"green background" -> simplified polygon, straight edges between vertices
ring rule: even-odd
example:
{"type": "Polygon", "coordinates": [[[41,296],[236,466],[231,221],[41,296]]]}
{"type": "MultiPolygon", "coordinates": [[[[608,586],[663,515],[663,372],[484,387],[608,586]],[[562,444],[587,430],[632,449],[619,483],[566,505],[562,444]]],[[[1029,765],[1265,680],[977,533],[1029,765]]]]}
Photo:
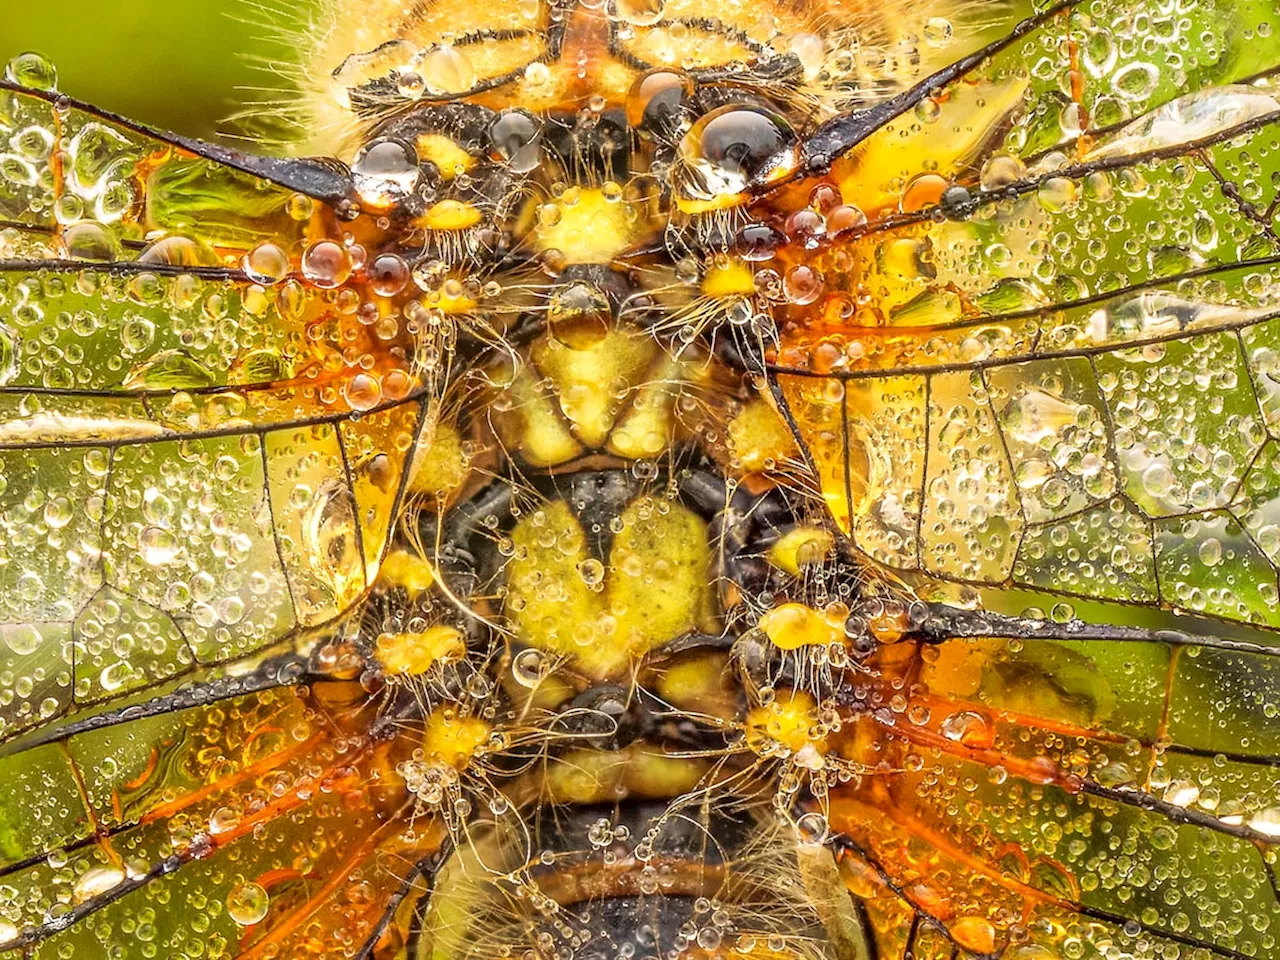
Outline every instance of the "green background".
{"type": "MultiPolygon", "coordinates": [[[[51,60],[58,69],[60,90],[70,95],[143,122],[193,136],[212,137],[233,127],[224,122],[250,96],[239,88],[264,85],[270,79],[246,58],[251,56],[287,59],[290,51],[271,40],[266,15],[244,0],[0,0],[0,64],[25,51],[36,51],[51,60]]],[[[307,23],[315,0],[289,0],[284,17],[298,24],[307,23]]]]}

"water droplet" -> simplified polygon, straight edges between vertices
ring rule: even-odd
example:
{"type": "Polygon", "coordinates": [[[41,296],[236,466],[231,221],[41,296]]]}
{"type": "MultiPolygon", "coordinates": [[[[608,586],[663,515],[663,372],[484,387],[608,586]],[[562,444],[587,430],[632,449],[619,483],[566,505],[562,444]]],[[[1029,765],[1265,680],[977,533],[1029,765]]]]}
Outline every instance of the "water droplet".
{"type": "Polygon", "coordinates": [[[376,294],[385,297],[393,297],[400,293],[408,283],[411,273],[409,266],[403,258],[395,254],[383,254],[374,259],[368,270],[370,285],[376,294]]]}
{"type": "Polygon", "coordinates": [[[542,127],[540,121],[525,111],[517,109],[508,109],[499,114],[491,124],[488,132],[493,151],[497,159],[503,160],[515,173],[527,173],[537,168],[541,159],[541,147],[542,127]]]}
{"type": "Polygon", "coordinates": [[[125,872],[121,867],[104,865],[90,868],[76,880],[73,889],[73,894],[76,902],[81,903],[103,894],[122,883],[125,879],[125,872]]]}
{"type": "Polygon", "coordinates": [[[989,192],[996,191],[1020,182],[1026,177],[1026,169],[1022,162],[1015,157],[1004,155],[989,158],[983,165],[980,175],[980,183],[983,190],[989,192]]]}
{"type": "Polygon", "coordinates": [[[376,407],[382,398],[382,389],[380,380],[375,376],[364,373],[359,373],[349,378],[344,387],[344,395],[353,410],[365,411],[376,407]]]}
{"type": "Polygon", "coordinates": [[[26,656],[36,652],[44,642],[44,636],[38,627],[33,624],[7,624],[0,627],[0,637],[11,651],[20,656],[26,656]]]}
{"type": "Polygon", "coordinates": [[[268,242],[258,245],[244,255],[242,265],[245,273],[253,282],[265,285],[272,285],[287,278],[290,266],[288,255],[282,248],[275,244],[268,242]]]}
{"type": "Polygon", "coordinates": [[[353,181],[356,192],[363,204],[374,209],[388,209],[412,194],[416,188],[420,179],[419,158],[412,146],[399,140],[388,138],[373,141],[358,152],[352,166],[353,181]]]}
{"type": "Polygon", "coordinates": [[[789,123],[779,115],[760,107],[729,105],[714,110],[699,119],[681,140],[678,151],[679,167],[678,185],[681,195],[692,200],[713,201],[736,197],[750,188],[763,186],[783,179],[798,168],[800,156],[797,138],[789,123]]]}
{"type": "Polygon", "coordinates": [[[512,659],[512,673],[517,682],[526,687],[531,689],[537,686],[545,675],[548,664],[544,655],[541,651],[530,648],[518,652],[512,659]]]}
{"type": "Polygon", "coordinates": [[[651,26],[662,19],[665,7],[665,0],[615,0],[614,8],[616,19],[634,26],[651,26]]]}
{"type": "Polygon", "coordinates": [[[933,17],[926,22],[923,32],[923,36],[926,42],[932,46],[943,47],[949,44],[953,38],[953,24],[948,20],[941,17],[933,17]]]}
{"type": "Polygon", "coordinates": [[[305,278],[315,286],[328,289],[340,286],[349,278],[352,267],[350,255],[345,247],[338,243],[330,240],[322,240],[311,245],[305,252],[302,259],[302,271],[305,278]]]}
{"type": "Polygon", "coordinates": [[[240,926],[250,926],[263,920],[268,912],[270,901],[267,891],[257,883],[249,882],[237,886],[230,891],[227,900],[228,915],[240,926]]]}
{"type": "Polygon", "coordinates": [[[686,74],[667,69],[657,69],[644,74],[634,82],[626,97],[626,113],[628,124],[642,139],[674,140],[686,127],[687,104],[694,91],[693,81],[686,74]]]}
{"type": "Polygon", "coordinates": [[[476,72],[471,59],[462,51],[450,45],[433,48],[425,57],[418,71],[422,77],[428,91],[435,95],[456,94],[468,92],[476,85],[476,72]]]}
{"type": "Polygon", "coordinates": [[[13,58],[6,66],[5,77],[9,82],[32,89],[44,91],[54,91],[57,85],[57,71],[51,62],[38,53],[26,52],[13,58]]]}

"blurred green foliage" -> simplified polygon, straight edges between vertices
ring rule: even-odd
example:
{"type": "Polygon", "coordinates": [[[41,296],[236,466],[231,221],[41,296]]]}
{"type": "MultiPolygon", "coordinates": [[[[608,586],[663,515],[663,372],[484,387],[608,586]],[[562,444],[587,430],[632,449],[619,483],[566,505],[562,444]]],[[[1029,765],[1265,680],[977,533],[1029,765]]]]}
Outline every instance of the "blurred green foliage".
{"type": "MultiPolygon", "coordinates": [[[[245,0],[65,0],[57,4],[28,0],[0,0],[0,63],[26,51],[38,52],[52,61],[58,69],[60,89],[72,96],[155,126],[195,136],[212,137],[229,129],[224,121],[249,97],[240,87],[264,85],[269,78],[248,57],[280,57],[288,53],[270,40],[261,20],[264,15],[245,0]]],[[[297,0],[286,7],[299,23],[307,22],[315,0],[297,0]]]]}

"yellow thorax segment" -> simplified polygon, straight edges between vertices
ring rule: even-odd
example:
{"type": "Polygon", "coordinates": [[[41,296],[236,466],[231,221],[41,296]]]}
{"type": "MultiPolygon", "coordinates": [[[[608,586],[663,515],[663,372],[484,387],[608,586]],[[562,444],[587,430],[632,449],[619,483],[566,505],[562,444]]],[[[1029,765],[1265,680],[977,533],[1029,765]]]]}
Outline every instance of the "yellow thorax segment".
{"type": "Polygon", "coordinates": [[[607,561],[590,556],[580,523],[563,501],[554,501],[518,524],[512,534],[516,553],[508,568],[507,609],[522,639],[533,646],[575,659],[580,670],[597,677],[615,676],[628,669],[633,660],[649,650],[692,629],[709,627],[711,603],[707,577],[711,558],[705,522],[682,506],[650,497],[640,497],[622,512],[607,561]]]}
{"type": "Polygon", "coordinates": [[[535,250],[541,253],[553,250],[558,251],[565,264],[608,263],[639,244],[651,228],[642,206],[624,200],[615,185],[612,189],[598,188],[572,188],[539,211],[538,220],[532,231],[535,250]]]}

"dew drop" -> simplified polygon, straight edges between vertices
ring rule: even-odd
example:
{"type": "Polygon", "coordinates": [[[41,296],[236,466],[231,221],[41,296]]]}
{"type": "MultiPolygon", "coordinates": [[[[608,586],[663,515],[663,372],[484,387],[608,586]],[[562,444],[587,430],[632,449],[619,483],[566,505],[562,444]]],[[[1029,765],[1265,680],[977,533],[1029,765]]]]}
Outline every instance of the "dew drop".
{"type": "Polygon", "coordinates": [[[356,192],[363,204],[375,209],[388,209],[414,192],[420,179],[419,158],[413,147],[399,140],[387,138],[373,141],[358,152],[352,166],[353,181],[356,192]]]}
{"type": "Polygon", "coordinates": [[[237,886],[230,891],[227,900],[228,915],[239,925],[248,926],[258,923],[266,917],[270,902],[268,892],[258,883],[249,882],[237,886]]]}
{"type": "Polygon", "coordinates": [[[40,54],[29,52],[25,52],[13,58],[6,66],[5,77],[9,82],[32,89],[44,91],[54,91],[57,86],[57,71],[51,62],[40,54]]]}
{"type": "Polygon", "coordinates": [[[351,260],[347,250],[339,243],[329,240],[322,240],[311,245],[305,252],[302,259],[302,271],[305,278],[314,286],[327,289],[338,287],[349,278],[352,267],[351,260]]]}
{"type": "Polygon", "coordinates": [[[634,26],[650,26],[661,20],[664,14],[665,0],[616,0],[614,7],[616,19],[634,26]]]}
{"type": "Polygon", "coordinates": [[[436,95],[464,93],[473,88],[477,82],[475,68],[470,58],[462,51],[451,45],[436,47],[426,55],[419,70],[428,91],[436,95]]]}
{"type": "Polygon", "coordinates": [[[289,271],[289,259],[287,253],[277,245],[269,242],[260,244],[245,254],[242,264],[245,273],[253,282],[265,285],[271,285],[286,279],[289,271]]]}

